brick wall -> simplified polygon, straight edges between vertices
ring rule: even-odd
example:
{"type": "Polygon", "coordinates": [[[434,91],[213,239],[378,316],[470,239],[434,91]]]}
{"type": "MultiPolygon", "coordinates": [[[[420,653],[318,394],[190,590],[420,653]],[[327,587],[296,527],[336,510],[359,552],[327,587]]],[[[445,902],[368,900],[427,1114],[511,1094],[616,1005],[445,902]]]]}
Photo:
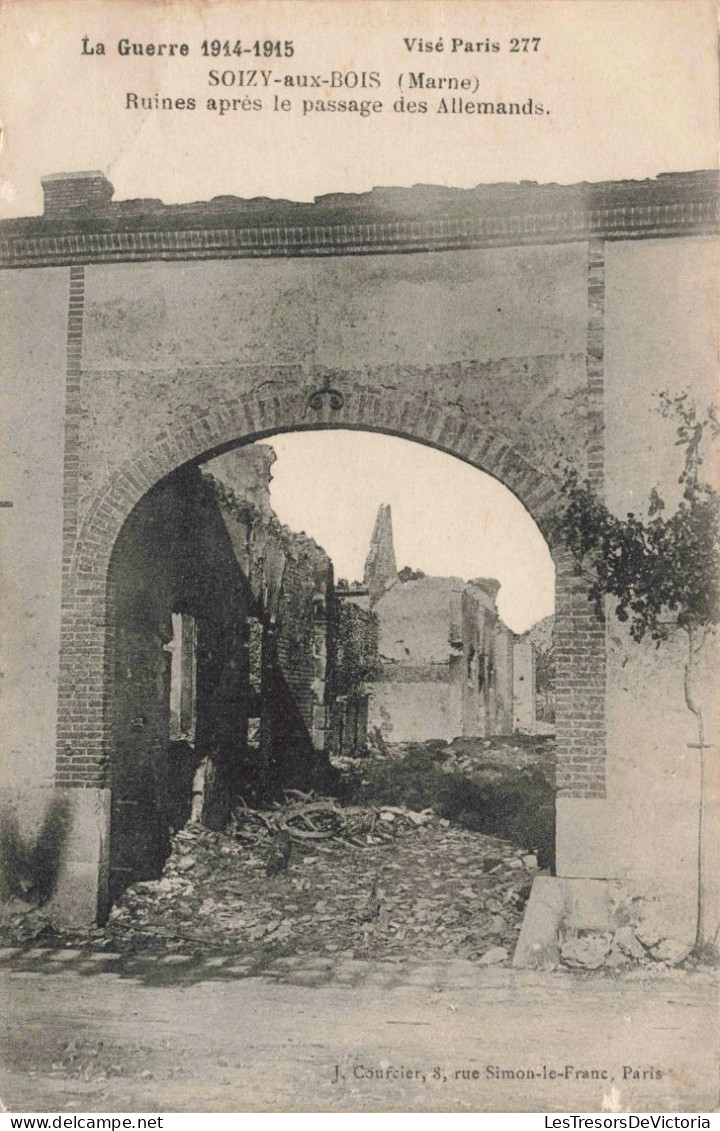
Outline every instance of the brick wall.
{"type": "Polygon", "coordinates": [[[270,505],[269,484],[274,452],[263,444],[241,448],[203,465],[237,559],[245,575],[253,601],[253,612],[263,626],[262,686],[260,691],[261,745],[267,773],[266,789],[289,785],[307,785],[316,773],[322,775],[325,759],[318,756],[327,749],[328,714],[332,692],[332,625],[333,569],[327,553],[307,536],[293,532],[279,522],[270,505]]]}
{"type": "Polygon", "coordinates": [[[105,215],[111,210],[113,187],[100,172],[92,173],[79,172],[57,174],[43,178],[42,182],[45,214],[65,219],[80,215],[84,217],[105,215]]]}
{"type": "MultiPolygon", "coordinates": [[[[592,241],[585,254],[584,375],[575,351],[580,340],[578,327],[563,329],[562,350],[549,359],[461,360],[424,367],[399,364],[332,374],[316,365],[258,370],[235,385],[237,370],[165,368],[155,381],[149,374],[85,368],[98,323],[93,319],[93,339],[85,342],[87,283],[82,266],[69,269],[63,621],[60,676],[57,781],[69,785],[97,785],[106,780],[111,747],[108,714],[113,661],[105,642],[116,617],[108,571],[113,544],[128,513],[157,481],[186,462],[203,458],[241,439],[255,439],[295,427],[347,427],[383,431],[417,440],[457,456],[506,483],[538,521],[558,502],[558,485],[538,458],[543,446],[554,455],[567,439],[599,484],[602,473],[603,244],[592,241]],[[152,397],[140,393],[139,380],[147,391],[152,379],[152,397]],[[324,391],[328,383],[340,393],[334,397],[324,391]]],[[[579,585],[558,560],[557,606],[560,648],[558,684],[566,694],[557,706],[562,788],[571,796],[601,796],[604,790],[602,715],[604,639],[579,585]]],[[[298,709],[298,723],[307,726],[316,704],[307,687],[317,678],[314,661],[282,629],[276,637],[278,669],[298,709]]],[[[569,272],[563,286],[576,289],[577,253],[558,259],[569,272]]],[[[134,322],[123,330],[132,354],[134,322]]],[[[152,324],[162,326],[161,310],[152,324]]],[[[293,566],[287,574],[291,593],[293,566]]]]}
{"type": "Polygon", "coordinates": [[[45,216],[4,221],[0,227],[0,261],[3,265],[151,259],[160,255],[179,258],[239,256],[351,254],[579,241],[595,238],[654,238],[705,229],[718,218],[717,174],[711,170],[660,176],[654,180],[560,186],[527,183],[478,186],[467,190],[430,186],[407,189],[375,189],[365,194],[328,194],[312,203],[249,201],[227,196],[208,203],[167,206],[157,199],[112,202],[113,186],[99,172],[61,173],[44,178],[45,216]]]}
{"type": "Polygon", "coordinates": [[[556,613],[555,636],[556,678],[555,692],[556,710],[557,783],[560,795],[570,797],[599,797],[605,794],[605,626],[598,621],[587,597],[587,589],[583,579],[576,576],[568,554],[559,551],[554,555],[556,566],[556,613]]]}
{"type": "MultiPolygon", "coordinates": [[[[251,596],[211,492],[194,468],[172,475],[150,493],[132,512],[115,546],[112,563],[114,631],[107,648],[112,657],[113,680],[109,689],[108,716],[112,754],[109,779],[112,790],[111,895],[115,895],[131,880],[158,875],[168,850],[170,832],[189,819],[193,774],[202,760],[209,759],[212,769],[205,779],[211,785],[205,797],[204,820],[217,828],[227,820],[230,792],[240,781],[247,762],[247,721],[250,709],[248,652],[243,648],[251,596]],[[191,734],[172,735],[170,725],[170,678],[174,612],[192,617],[196,626],[196,713],[191,734]]],[[[68,772],[79,773],[70,751],[68,772]]]]}
{"type": "MultiPolygon", "coordinates": [[[[107,784],[113,745],[114,632],[118,621],[110,556],[124,522],[154,485],[181,466],[281,429],[342,427],[383,431],[431,445],[494,475],[512,489],[539,523],[558,499],[555,458],[569,452],[600,487],[615,514],[634,508],[655,482],[674,499],[673,429],[653,411],[652,392],[689,386],[698,404],[706,404],[716,383],[709,313],[717,271],[710,235],[717,229],[717,176],[702,173],[664,176],[653,182],[599,186],[489,186],[466,193],[441,190],[387,191],[308,204],[228,201],[166,209],[157,202],[107,203],[110,190],[93,176],[46,185],[46,216],[0,222],[0,256],[12,327],[6,359],[14,408],[11,465],[15,469],[8,555],[23,563],[43,554],[44,572],[14,570],[14,590],[26,613],[18,638],[28,661],[12,674],[10,751],[18,781],[45,782],[53,768],[50,716],[55,712],[55,667],[46,657],[59,654],[57,784],[74,787],[77,811],[104,814],[105,799],[79,795],[107,784]],[[51,435],[64,415],[62,615],[48,576],[55,567],[60,508],[46,484],[59,478],[51,435]],[[43,391],[43,418],[30,411],[38,389],[43,391]],[[44,646],[31,627],[44,625],[44,646]]],[[[559,840],[566,876],[624,874],[678,874],[677,890],[690,891],[696,785],[679,667],[659,679],[630,647],[630,659],[592,618],[580,580],[556,551],[558,636],[559,840]],[[587,802],[605,791],[605,724],[609,749],[608,805],[587,802]],[[608,690],[604,671],[606,646],[610,652],[608,690]]]]}

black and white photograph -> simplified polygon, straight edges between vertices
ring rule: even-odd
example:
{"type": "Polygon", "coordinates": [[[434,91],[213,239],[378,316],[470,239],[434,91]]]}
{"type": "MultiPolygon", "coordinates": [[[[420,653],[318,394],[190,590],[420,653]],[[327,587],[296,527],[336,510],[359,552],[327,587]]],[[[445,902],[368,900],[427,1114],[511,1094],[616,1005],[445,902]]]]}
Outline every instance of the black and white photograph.
{"type": "Polygon", "coordinates": [[[3,709],[0,796],[0,1111],[15,1113],[146,1113],[143,1128],[172,1113],[600,1113],[621,1129],[631,1113],[665,1113],[664,1127],[708,1128],[720,1102],[719,994],[720,908],[718,357],[718,72],[714,2],[663,0],[5,0],[0,6],[0,350],[4,435],[0,457],[0,641],[3,709]]]}

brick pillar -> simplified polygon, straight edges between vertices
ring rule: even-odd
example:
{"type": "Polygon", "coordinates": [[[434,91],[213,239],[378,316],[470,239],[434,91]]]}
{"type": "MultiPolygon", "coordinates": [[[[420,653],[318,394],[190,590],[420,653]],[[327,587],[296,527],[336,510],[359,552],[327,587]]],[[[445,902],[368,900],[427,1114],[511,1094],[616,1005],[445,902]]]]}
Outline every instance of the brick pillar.
{"type": "Polygon", "coordinates": [[[103,566],[78,568],[78,503],[82,369],[82,344],[85,278],[84,267],[69,268],[63,504],[62,607],[59,671],[56,779],[57,790],[69,798],[72,821],[58,885],[53,901],[53,915],[63,923],[89,923],[104,915],[107,905],[110,810],[110,793],[107,782],[105,695],[109,686],[105,643],[106,623],[112,623],[112,597],[108,595],[103,566]]]}
{"type": "MultiPolygon", "coordinates": [[[[605,629],[587,598],[587,583],[575,574],[570,555],[561,551],[556,554],[556,677],[558,784],[560,798],[603,798],[605,794],[605,670],[606,664],[605,629]]],[[[587,477],[597,492],[602,495],[604,484],[604,341],[605,265],[604,240],[591,240],[588,245],[587,274],[588,293],[586,366],[588,411],[587,477]]]]}
{"type": "MultiPolygon", "coordinates": [[[[606,632],[588,599],[585,580],[575,575],[569,553],[557,552],[556,557],[556,713],[558,776],[556,867],[558,876],[580,878],[612,878],[613,856],[608,840],[609,817],[606,796],[606,632]]],[[[586,348],[587,446],[587,479],[601,496],[604,489],[604,343],[605,265],[604,241],[595,239],[588,242],[587,273],[587,344],[586,348]]]]}
{"type": "Polygon", "coordinates": [[[114,189],[102,172],[76,172],[55,174],[42,178],[42,184],[44,196],[44,215],[53,217],[96,216],[107,212],[111,205],[114,189]]]}
{"type": "Polygon", "coordinates": [[[605,792],[605,626],[597,620],[593,607],[587,598],[587,583],[576,575],[569,553],[557,552],[555,556],[556,568],[556,623],[555,627],[557,780],[559,796],[578,798],[604,798],[605,792]]]}

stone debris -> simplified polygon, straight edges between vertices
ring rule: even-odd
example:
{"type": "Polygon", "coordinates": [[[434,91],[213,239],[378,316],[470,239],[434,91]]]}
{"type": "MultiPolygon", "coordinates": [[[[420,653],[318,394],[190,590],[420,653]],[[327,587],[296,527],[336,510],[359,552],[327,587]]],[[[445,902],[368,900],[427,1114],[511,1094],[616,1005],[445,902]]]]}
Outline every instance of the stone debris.
{"type": "Polygon", "coordinates": [[[662,941],[663,935],[662,925],[654,919],[656,917],[648,917],[640,922],[635,929],[635,935],[642,945],[649,950],[655,947],[662,941]]]}
{"type": "Polygon", "coordinates": [[[637,960],[644,960],[647,956],[647,951],[636,935],[635,932],[631,926],[625,926],[616,931],[613,941],[613,946],[628,957],[637,960]]]}
{"type": "Polygon", "coordinates": [[[651,951],[651,955],[653,959],[674,966],[685,960],[689,956],[691,949],[691,945],[674,938],[665,938],[658,943],[651,951]]]}
{"type": "Polygon", "coordinates": [[[479,958],[479,964],[484,966],[495,965],[506,961],[509,956],[507,950],[502,947],[492,947],[479,958]]]}
{"type": "Polygon", "coordinates": [[[629,966],[651,968],[659,965],[676,966],[688,959],[692,950],[692,944],[672,937],[665,937],[659,926],[648,927],[647,922],[634,925],[623,925],[613,932],[593,930],[565,932],[560,944],[560,960],[563,966],[580,970],[594,970],[603,967],[615,969],[629,966]],[[645,939],[653,939],[653,946],[648,946],[645,939]]]}
{"type": "MultiPolygon", "coordinates": [[[[101,1083],[113,1077],[131,1076],[135,1074],[131,1065],[141,1050],[134,1046],[121,1049],[108,1046],[104,1041],[87,1038],[64,1041],[55,1049],[49,1075],[89,1083],[101,1083]]],[[[34,1075],[32,1055],[29,1062],[30,1075],[34,1075]]]]}
{"type": "Polygon", "coordinates": [[[560,948],[561,961],[566,965],[578,969],[598,969],[603,965],[611,950],[612,935],[608,933],[594,932],[579,934],[570,934],[561,941],[560,948]]]}
{"type": "MultiPolygon", "coordinates": [[[[541,735],[523,736],[494,736],[485,739],[471,738],[455,738],[443,751],[442,768],[445,772],[462,774],[487,781],[498,780],[510,772],[540,766],[550,782],[554,783],[555,772],[554,737],[541,735]]],[[[397,745],[394,749],[400,754],[403,746],[397,745]]],[[[405,744],[405,749],[409,748],[411,744],[405,744]]]]}
{"type": "Polygon", "coordinates": [[[455,956],[488,965],[510,961],[535,871],[523,865],[527,852],[497,838],[446,825],[432,815],[390,806],[364,809],[314,797],[260,812],[242,808],[228,833],[214,832],[192,823],[176,834],[162,877],[129,887],[112,911],[106,931],[119,951],[158,949],[180,954],[214,948],[237,955],[257,969],[281,956],[311,956],[387,960],[434,960],[455,956]],[[287,870],[268,878],[267,860],[279,830],[287,832],[292,841],[287,870]],[[483,865],[488,856],[495,862],[491,873],[483,865]]]}
{"type": "Polygon", "coordinates": [[[29,898],[27,901],[14,897],[0,904],[0,937],[8,939],[15,942],[26,943],[48,936],[53,936],[55,932],[46,911],[29,898]]]}

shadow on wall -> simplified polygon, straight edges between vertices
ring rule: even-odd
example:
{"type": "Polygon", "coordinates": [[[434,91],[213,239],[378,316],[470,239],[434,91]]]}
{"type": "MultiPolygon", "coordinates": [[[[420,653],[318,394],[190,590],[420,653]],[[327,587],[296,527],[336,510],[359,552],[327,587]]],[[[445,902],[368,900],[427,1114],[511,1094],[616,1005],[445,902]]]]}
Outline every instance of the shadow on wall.
{"type": "Polygon", "coordinates": [[[326,753],[315,750],[307,724],[299,707],[295,690],[290,685],[278,664],[269,674],[268,699],[273,703],[273,713],[270,728],[269,754],[266,783],[266,797],[271,798],[281,797],[283,789],[317,790],[321,792],[332,790],[339,780],[339,773],[331,766],[326,753]]]}
{"type": "Polygon", "coordinates": [[[0,900],[8,900],[14,897],[41,907],[49,901],[57,886],[63,855],[63,849],[69,836],[71,821],[71,811],[68,797],[54,797],[49,803],[34,843],[27,841],[21,832],[17,814],[11,810],[0,813],[0,900]]]}

